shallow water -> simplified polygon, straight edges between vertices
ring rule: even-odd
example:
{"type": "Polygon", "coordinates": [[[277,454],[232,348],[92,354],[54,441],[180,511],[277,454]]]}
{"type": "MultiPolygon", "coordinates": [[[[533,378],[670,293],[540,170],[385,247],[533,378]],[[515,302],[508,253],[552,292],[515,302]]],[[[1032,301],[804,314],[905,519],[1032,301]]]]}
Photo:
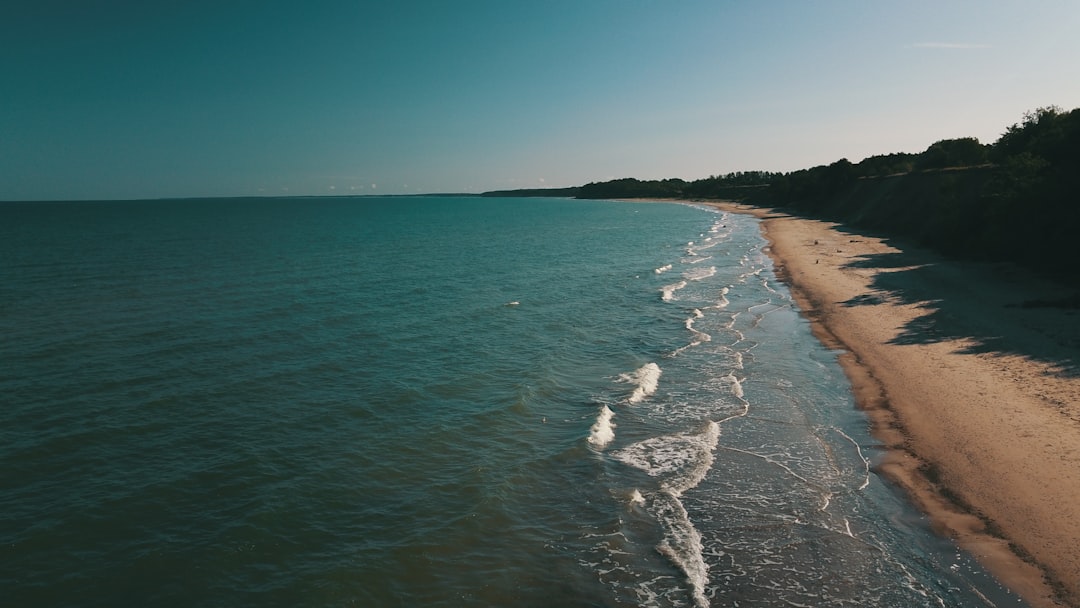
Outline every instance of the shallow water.
{"type": "Polygon", "coordinates": [[[602,606],[1022,606],[952,544],[929,533],[924,520],[872,471],[878,451],[832,353],[817,343],[772,271],[755,219],[688,206],[546,199],[366,198],[0,204],[0,472],[0,584],[12,605],[399,606],[525,605],[602,606]]]}

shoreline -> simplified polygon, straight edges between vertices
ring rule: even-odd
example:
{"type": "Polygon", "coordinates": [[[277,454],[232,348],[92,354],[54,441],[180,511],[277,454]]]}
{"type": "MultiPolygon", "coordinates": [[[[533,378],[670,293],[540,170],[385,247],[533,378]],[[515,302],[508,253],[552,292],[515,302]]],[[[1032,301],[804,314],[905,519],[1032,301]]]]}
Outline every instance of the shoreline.
{"type": "Polygon", "coordinates": [[[906,491],[910,500],[929,517],[933,528],[976,557],[1000,582],[1035,607],[1080,606],[1080,371],[1076,368],[1080,346],[1080,311],[1026,306],[1032,300],[1052,301],[1066,295],[1064,287],[1041,282],[1013,268],[948,260],[915,247],[896,248],[886,239],[865,235],[834,223],[795,217],[772,209],[723,202],[685,201],[758,217],[779,277],[788,286],[817,338],[840,352],[838,359],[851,384],[856,403],[868,416],[872,434],[884,448],[874,470],[906,491]]]}

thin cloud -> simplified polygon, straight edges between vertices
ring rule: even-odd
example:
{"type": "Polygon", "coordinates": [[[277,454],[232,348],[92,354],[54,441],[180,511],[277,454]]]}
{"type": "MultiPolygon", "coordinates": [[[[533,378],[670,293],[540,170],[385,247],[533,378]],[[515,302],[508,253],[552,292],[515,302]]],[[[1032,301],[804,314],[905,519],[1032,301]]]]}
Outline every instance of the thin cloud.
{"type": "Polygon", "coordinates": [[[960,43],[936,42],[924,42],[922,43],[916,43],[911,46],[914,48],[939,49],[984,49],[991,48],[991,46],[986,44],[960,43]]]}

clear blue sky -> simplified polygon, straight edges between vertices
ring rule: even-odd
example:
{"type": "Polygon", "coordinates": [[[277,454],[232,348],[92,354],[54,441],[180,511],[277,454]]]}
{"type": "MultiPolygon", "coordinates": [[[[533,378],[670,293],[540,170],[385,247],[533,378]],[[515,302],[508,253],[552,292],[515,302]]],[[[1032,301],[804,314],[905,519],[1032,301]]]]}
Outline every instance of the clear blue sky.
{"type": "Polygon", "coordinates": [[[878,1],[562,0],[229,1],[7,0],[0,19],[0,200],[441,192],[577,185],[620,177],[693,179],[739,170],[785,171],[888,152],[918,152],[939,139],[973,136],[990,143],[1028,110],[1055,104],[1067,110],[1080,106],[1080,1],[878,1]]]}

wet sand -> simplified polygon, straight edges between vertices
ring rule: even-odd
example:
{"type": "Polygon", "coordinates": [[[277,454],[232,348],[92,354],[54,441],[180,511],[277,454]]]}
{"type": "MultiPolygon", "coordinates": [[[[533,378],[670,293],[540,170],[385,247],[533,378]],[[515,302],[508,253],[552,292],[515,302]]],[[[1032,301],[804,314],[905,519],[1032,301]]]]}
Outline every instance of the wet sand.
{"type": "Polygon", "coordinates": [[[1033,301],[1059,299],[1069,294],[1062,287],[1032,279],[1027,272],[1008,266],[949,261],[928,252],[853,232],[837,224],[793,217],[766,209],[719,202],[720,209],[759,216],[776,266],[821,340],[842,351],[839,359],[852,383],[858,404],[866,411],[882,448],[875,470],[902,487],[942,533],[976,556],[1001,582],[1035,606],[1080,606],[1080,367],[1080,310],[1029,305],[1033,301]]]}

